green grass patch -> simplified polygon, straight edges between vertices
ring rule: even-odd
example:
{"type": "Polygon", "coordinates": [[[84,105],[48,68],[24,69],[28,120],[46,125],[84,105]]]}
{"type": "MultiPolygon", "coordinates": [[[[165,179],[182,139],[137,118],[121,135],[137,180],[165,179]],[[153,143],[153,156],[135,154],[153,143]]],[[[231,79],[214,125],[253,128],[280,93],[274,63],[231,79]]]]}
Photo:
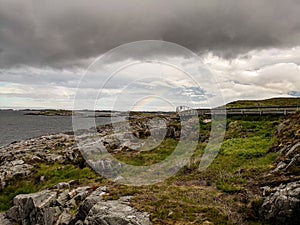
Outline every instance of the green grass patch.
{"type": "Polygon", "coordinates": [[[246,180],[241,177],[241,176],[236,175],[232,175],[228,177],[226,177],[226,176],[219,179],[216,183],[216,187],[224,192],[229,193],[239,192],[243,190],[244,189],[243,186],[244,185],[246,184],[246,180]]]}
{"type": "Polygon", "coordinates": [[[273,135],[277,126],[283,120],[280,118],[276,118],[275,120],[266,118],[267,117],[261,117],[260,120],[252,120],[255,118],[248,118],[248,120],[242,119],[228,119],[227,124],[227,129],[225,139],[240,138],[245,138],[257,136],[268,138],[271,138],[273,135]]]}
{"type": "Polygon", "coordinates": [[[236,138],[225,140],[222,145],[220,152],[220,154],[227,156],[231,156],[238,157],[238,159],[244,160],[262,157],[264,155],[265,155],[268,149],[270,144],[270,140],[265,138],[264,138],[257,136],[259,137],[240,138],[236,138]]]}
{"type": "Polygon", "coordinates": [[[138,151],[130,150],[122,152],[114,153],[114,157],[119,160],[126,163],[137,166],[142,166],[151,165],[158,162],[162,161],[167,157],[172,154],[172,153],[175,149],[178,143],[175,139],[167,138],[158,146],[155,148],[151,150],[143,151],[138,151]]]}

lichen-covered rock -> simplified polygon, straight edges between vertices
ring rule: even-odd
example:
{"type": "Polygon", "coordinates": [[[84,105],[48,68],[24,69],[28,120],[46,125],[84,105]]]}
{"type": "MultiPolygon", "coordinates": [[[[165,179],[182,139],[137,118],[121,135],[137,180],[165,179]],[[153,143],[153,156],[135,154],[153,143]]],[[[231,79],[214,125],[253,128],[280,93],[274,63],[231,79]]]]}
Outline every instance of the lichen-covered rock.
{"type": "Polygon", "coordinates": [[[271,193],[264,201],[263,205],[261,207],[259,212],[261,217],[272,224],[299,224],[300,218],[300,181],[293,182],[285,185],[281,185],[273,189],[268,190],[268,193],[271,193]]]}

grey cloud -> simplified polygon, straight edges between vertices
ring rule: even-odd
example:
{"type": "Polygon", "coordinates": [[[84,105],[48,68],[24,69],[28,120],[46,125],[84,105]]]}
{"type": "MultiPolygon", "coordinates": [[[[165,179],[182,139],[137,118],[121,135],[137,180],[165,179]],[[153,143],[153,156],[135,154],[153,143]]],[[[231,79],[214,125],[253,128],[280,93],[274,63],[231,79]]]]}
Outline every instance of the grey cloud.
{"type": "Polygon", "coordinates": [[[58,86],[58,85],[67,87],[71,87],[76,88],[78,84],[78,78],[82,73],[78,72],[63,70],[53,70],[49,68],[41,69],[30,67],[21,67],[19,68],[6,69],[4,70],[0,69],[0,82],[9,83],[16,83],[30,85],[43,85],[58,86]]]}
{"type": "Polygon", "coordinates": [[[287,93],[289,94],[287,95],[290,95],[296,97],[300,97],[300,91],[291,91],[287,93]]]}
{"type": "Polygon", "coordinates": [[[300,21],[299,16],[300,2],[296,0],[261,0],[247,1],[225,0],[221,1],[215,0],[189,0],[183,1],[159,0],[103,0],[99,1],[93,0],[83,1],[75,0],[57,1],[46,1],[0,0],[0,67],[9,67],[20,64],[39,66],[65,67],[80,66],[85,66],[90,63],[89,59],[97,56],[118,45],[134,41],[148,39],[155,39],[169,41],[182,45],[194,51],[201,53],[209,51],[213,51],[224,57],[232,57],[240,53],[259,48],[272,47],[285,47],[299,44],[300,30],[300,21]]]}

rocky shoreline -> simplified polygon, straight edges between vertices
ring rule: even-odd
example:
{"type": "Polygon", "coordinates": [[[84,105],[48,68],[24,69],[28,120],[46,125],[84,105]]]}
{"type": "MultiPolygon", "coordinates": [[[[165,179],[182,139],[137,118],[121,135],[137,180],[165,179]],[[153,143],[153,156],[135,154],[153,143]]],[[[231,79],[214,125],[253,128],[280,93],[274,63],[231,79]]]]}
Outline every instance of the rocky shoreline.
{"type": "Polygon", "coordinates": [[[82,157],[78,149],[74,143],[74,138],[72,135],[64,134],[55,134],[57,135],[43,136],[27,140],[4,146],[0,148],[0,181],[1,183],[0,190],[4,189],[8,180],[19,177],[25,177],[29,175],[35,164],[43,162],[53,163],[56,162],[58,163],[73,162],[82,157]]]}
{"type": "MultiPolygon", "coordinates": [[[[106,186],[82,185],[75,180],[66,182],[61,182],[51,187],[35,193],[16,195],[13,201],[13,206],[4,213],[0,213],[0,224],[7,225],[20,224],[24,225],[35,224],[79,225],[98,224],[110,225],[119,224],[127,224],[142,225],[151,224],[150,214],[138,210],[131,205],[131,196],[125,196],[112,200],[105,197],[109,195],[106,186]]],[[[278,127],[273,146],[269,152],[279,152],[279,156],[271,170],[256,179],[252,184],[260,189],[253,194],[261,197],[262,201],[257,210],[260,218],[270,224],[297,224],[300,219],[300,169],[300,115],[296,113],[278,127]]],[[[51,164],[56,163],[60,165],[70,164],[78,166],[79,168],[88,166],[76,144],[73,133],[62,133],[30,139],[4,146],[0,148],[0,191],[4,191],[12,180],[25,179],[33,175],[35,166],[42,163],[51,164]]],[[[128,143],[134,146],[139,147],[134,138],[141,138],[149,136],[151,132],[166,132],[166,137],[176,139],[180,137],[179,127],[169,118],[164,118],[168,125],[165,131],[159,122],[150,126],[145,126],[144,121],[135,120],[131,125],[130,131],[121,129],[116,133],[112,126],[107,125],[98,127],[99,137],[109,151],[114,152],[128,151],[128,143]]],[[[38,177],[39,181],[46,178],[38,177]]]]}
{"type": "MultiPolygon", "coordinates": [[[[32,194],[22,194],[15,197],[13,201],[14,206],[5,213],[0,214],[0,224],[4,224],[8,225],[16,223],[21,224],[68,224],[72,225],[89,224],[127,224],[142,225],[151,224],[148,213],[139,212],[130,206],[130,196],[124,197],[117,200],[107,201],[103,200],[102,195],[106,195],[105,187],[100,187],[96,189],[90,186],[78,187],[74,186],[72,182],[67,183],[59,183],[55,187],[32,194]],[[76,213],[70,213],[76,209],[76,213]]],[[[30,139],[4,146],[0,148],[0,191],[5,189],[9,181],[15,179],[25,179],[32,174],[34,166],[41,163],[76,164],[74,165],[86,164],[75,142],[74,134],[70,133],[57,134],[30,139]]],[[[131,132],[135,135],[129,135],[128,131],[122,131],[116,134],[112,126],[106,125],[98,127],[99,137],[104,143],[107,149],[113,150],[115,152],[127,150],[126,143],[131,143],[134,137],[144,137],[150,135],[150,128],[142,122],[138,120],[131,124],[131,132]]],[[[176,129],[172,126],[167,129],[167,137],[176,138],[176,129]]],[[[86,136],[84,131],[81,136],[85,139],[91,141],[91,137],[86,136]]],[[[153,129],[160,130],[160,124],[152,125],[153,129]]]]}

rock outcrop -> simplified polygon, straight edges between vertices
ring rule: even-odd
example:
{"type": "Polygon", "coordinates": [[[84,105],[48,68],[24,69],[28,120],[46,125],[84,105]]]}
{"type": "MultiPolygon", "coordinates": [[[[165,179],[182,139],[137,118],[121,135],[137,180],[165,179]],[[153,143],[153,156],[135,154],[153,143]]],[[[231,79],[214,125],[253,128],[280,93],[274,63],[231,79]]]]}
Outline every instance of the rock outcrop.
{"type": "Polygon", "coordinates": [[[266,220],[272,224],[299,224],[300,214],[300,181],[293,182],[286,184],[281,184],[280,186],[266,190],[270,195],[265,199],[263,204],[260,209],[260,213],[263,217],[266,220]]]}
{"type": "Polygon", "coordinates": [[[72,135],[64,134],[57,134],[55,135],[43,136],[36,138],[31,139],[4,146],[0,148],[0,191],[5,188],[7,181],[13,178],[21,177],[25,177],[30,175],[31,171],[36,163],[46,162],[47,163],[52,163],[56,162],[61,163],[76,163],[76,159],[77,160],[82,157],[78,149],[74,143],[74,138],[72,135]]]}
{"type": "Polygon", "coordinates": [[[84,187],[70,188],[70,183],[60,183],[55,188],[31,194],[23,194],[19,195],[14,198],[14,206],[8,210],[5,214],[0,214],[0,223],[4,225],[12,225],[16,223],[23,225],[94,225],[98,224],[109,225],[118,225],[122,224],[135,225],[149,225],[151,224],[148,213],[140,212],[130,206],[130,197],[122,197],[118,200],[111,200],[105,201],[102,196],[106,194],[106,187],[100,187],[96,189],[88,186],[84,187]]]}
{"type": "Polygon", "coordinates": [[[300,218],[300,143],[300,114],[296,113],[279,125],[277,132],[275,135],[276,141],[270,149],[270,152],[280,152],[275,164],[275,168],[266,175],[263,179],[262,186],[264,201],[258,212],[262,218],[272,224],[299,224],[300,218]]]}

